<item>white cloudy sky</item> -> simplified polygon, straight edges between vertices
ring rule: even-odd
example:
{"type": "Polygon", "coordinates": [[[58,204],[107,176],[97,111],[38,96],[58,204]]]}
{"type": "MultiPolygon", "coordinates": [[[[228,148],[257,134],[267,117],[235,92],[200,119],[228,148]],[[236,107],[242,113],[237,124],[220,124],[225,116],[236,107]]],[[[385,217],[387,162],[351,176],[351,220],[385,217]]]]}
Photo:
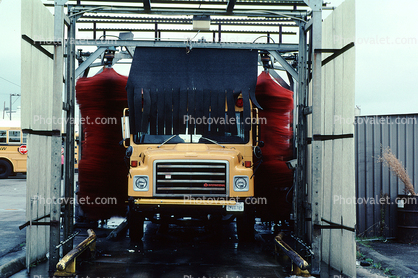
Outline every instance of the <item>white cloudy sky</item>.
{"type": "MultiPolygon", "coordinates": [[[[356,105],[360,106],[362,115],[381,114],[389,114],[418,113],[418,95],[417,91],[418,67],[418,22],[415,17],[418,6],[418,0],[401,0],[397,1],[381,0],[356,0],[356,105]]],[[[20,72],[21,68],[20,61],[20,5],[18,0],[0,0],[0,115],[2,120],[4,101],[9,108],[10,93],[20,93],[20,72]]],[[[328,0],[332,6],[338,6],[343,0],[328,0]]],[[[20,98],[13,97],[13,108],[20,105],[20,98]]]]}

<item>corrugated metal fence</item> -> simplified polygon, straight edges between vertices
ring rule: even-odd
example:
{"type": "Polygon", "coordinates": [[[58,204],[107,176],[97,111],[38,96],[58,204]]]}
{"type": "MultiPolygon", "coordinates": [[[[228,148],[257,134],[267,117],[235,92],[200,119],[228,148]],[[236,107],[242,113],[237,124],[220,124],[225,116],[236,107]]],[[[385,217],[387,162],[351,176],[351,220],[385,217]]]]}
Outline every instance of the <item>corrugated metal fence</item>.
{"type": "Polygon", "coordinates": [[[397,223],[396,219],[397,211],[396,199],[398,194],[404,194],[404,184],[394,175],[390,171],[387,167],[377,161],[379,156],[382,154],[382,149],[389,147],[406,168],[412,182],[415,186],[416,191],[418,191],[418,142],[418,114],[399,115],[359,116],[355,118],[356,187],[357,219],[357,235],[369,237],[377,236],[396,237],[396,227],[397,223]]]}

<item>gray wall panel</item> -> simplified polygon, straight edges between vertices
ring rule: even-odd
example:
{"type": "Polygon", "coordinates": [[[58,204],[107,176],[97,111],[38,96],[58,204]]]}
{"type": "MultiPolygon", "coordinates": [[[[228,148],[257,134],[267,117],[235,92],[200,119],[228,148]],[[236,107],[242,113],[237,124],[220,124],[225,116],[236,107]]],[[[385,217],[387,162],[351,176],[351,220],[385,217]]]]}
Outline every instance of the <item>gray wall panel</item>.
{"type": "MultiPolygon", "coordinates": [[[[41,131],[61,130],[61,126],[58,122],[53,126],[52,121],[61,117],[62,100],[60,95],[55,104],[51,101],[54,95],[52,83],[53,69],[53,60],[26,41],[22,39],[21,46],[21,76],[22,116],[21,125],[22,129],[30,129],[41,131]]],[[[61,147],[61,138],[57,136],[48,136],[29,134],[28,139],[28,147],[29,151],[27,160],[26,213],[26,220],[30,221],[51,213],[51,187],[60,185],[60,178],[58,173],[61,163],[60,151],[61,147]],[[55,165],[56,177],[51,177],[51,172],[55,165]]],[[[21,32],[33,40],[52,40],[54,36],[54,17],[40,0],[21,0],[21,32]]],[[[50,226],[31,225],[26,228],[26,264],[28,268],[32,263],[44,259],[49,250],[50,226]]],[[[50,45],[44,47],[49,51],[53,51],[50,45]]],[[[51,218],[45,218],[42,222],[49,222],[51,218]]]]}
{"type": "MultiPolygon", "coordinates": [[[[322,193],[319,199],[321,203],[320,219],[340,224],[349,227],[355,227],[355,206],[353,201],[355,194],[355,162],[354,158],[355,146],[353,138],[342,138],[334,140],[327,140],[318,143],[313,140],[312,163],[318,162],[316,149],[322,148],[322,193]]],[[[354,106],[355,78],[355,49],[353,47],[342,55],[337,57],[322,67],[323,90],[322,105],[323,130],[313,128],[313,134],[333,135],[354,134],[354,128],[352,122],[354,118],[354,110],[350,108],[354,106]]],[[[322,260],[334,268],[353,278],[356,272],[355,263],[356,258],[355,239],[355,232],[343,229],[328,229],[324,228],[321,232],[322,238],[322,260]]],[[[335,39],[336,37],[355,38],[355,0],[346,0],[338,7],[323,21],[322,48],[340,49],[348,43],[335,39]]],[[[315,181],[318,177],[315,172],[318,164],[312,164],[312,186],[315,187],[315,181]]],[[[313,117],[313,126],[318,128],[318,123],[314,123],[321,117],[313,117]]],[[[312,208],[312,220],[317,216],[312,208]]],[[[312,200],[312,207],[316,207],[315,200],[312,200]]],[[[331,54],[323,54],[323,60],[331,54]]],[[[310,190],[314,196],[315,190],[310,190]]]]}
{"type": "Polygon", "coordinates": [[[357,216],[357,234],[363,236],[370,237],[375,236],[396,237],[396,221],[397,209],[395,201],[397,196],[404,193],[404,184],[394,175],[390,171],[387,167],[377,161],[378,158],[386,147],[390,147],[393,152],[406,168],[413,184],[418,183],[418,164],[416,160],[418,158],[417,135],[418,114],[409,114],[405,115],[395,115],[361,116],[356,117],[355,130],[356,178],[357,216]],[[390,198],[389,204],[379,202],[371,203],[371,197],[375,200],[387,196],[390,198]],[[369,200],[366,205],[363,200],[369,200]]]}

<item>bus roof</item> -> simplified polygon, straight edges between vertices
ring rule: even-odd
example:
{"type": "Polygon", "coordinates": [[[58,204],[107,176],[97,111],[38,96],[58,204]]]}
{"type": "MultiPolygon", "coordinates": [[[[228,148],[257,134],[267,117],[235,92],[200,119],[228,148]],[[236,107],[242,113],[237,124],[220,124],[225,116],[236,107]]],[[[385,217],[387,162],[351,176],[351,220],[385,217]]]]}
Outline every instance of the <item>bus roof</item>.
{"type": "Polygon", "coordinates": [[[15,128],[20,129],[21,124],[20,121],[12,120],[13,121],[7,120],[0,120],[0,127],[10,127],[8,128],[12,127],[15,128]]]}

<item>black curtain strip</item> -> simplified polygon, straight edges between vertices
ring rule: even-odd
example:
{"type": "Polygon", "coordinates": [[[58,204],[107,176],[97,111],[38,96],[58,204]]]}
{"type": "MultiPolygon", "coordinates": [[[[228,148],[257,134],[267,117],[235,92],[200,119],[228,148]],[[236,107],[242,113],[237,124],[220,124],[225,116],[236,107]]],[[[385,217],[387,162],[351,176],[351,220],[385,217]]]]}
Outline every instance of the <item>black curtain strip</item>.
{"type": "Polygon", "coordinates": [[[249,89],[244,88],[242,91],[243,103],[243,121],[244,129],[245,131],[249,131],[251,129],[250,118],[251,120],[251,115],[249,97],[249,89]]]}
{"type": "Polygon", "coordinates": [[[151,101],[150,90],[148,89],[143,89],[143,103],[144,103],[143,107],[143,111],[141,127],[142,128],[141,131],[143,133],[147,133],[148,131],[148,127],[150,114],[151,106],[151,101]]]}
{"type": "Polygon", "coordinates": [[[157,130],[158,135],[164,135],[165,131],[164,129],[165,117],[165,112],[164,105],[165,107],[164,91],[162,90],[157,90],[159,89],[156,90],[158,98],[157,107],[157,118],[158,132],[157,130]]]}
{"type": "Polygon", "coordinates": [[[157,111],[158,95],[156,90],[154,89],[155,90],[150,90],[151,103],[150,112],[150,134],[155,135],[157,134],[157,111]]]}
{"type": "MultiPolygon", "coordinates": [[[[188,111],[188,115],[190,119],[196,119],[196,114],[195,110],[196,106],[195,99],[195,90],[191,89],[189,89],[188,92],[188,105],[187,107],[188,111]]],[[[195,122],[193,121],[189,121],[188,124],[188,133],[190,134],[194,134],[195,128],[195,122]]]]}
{"type": "Polygon", "coordinates": [[[173,115],[172,94],[172,89],[166,89],[164,90],[165,104],[165,108],[164,106],[165,114],[165,135],[172,135],[172,119],[173,115]]]}
{"type": "Polygon", "coordinates": [[[181,116],[180,115],[180,90],[174,88],[172,97],[173,99],[173,134],[179,134],[180,126],[180,122],[183,120],[181,116]]]}
{"type": "Polygon", "coordinates": [[[225,132],[225,109],[226,105],[225,98],[225,91],[222,90],[218,92],[218,107],[219,111],[218,112],[218,116],[217,121],[219,122],[218,129],[218,135],[222,136],[225,132]]]}
{"type": "MultiPolygon", "coordinates": [[[[206,89],[204,90],[203,91],[203,116],[207,121],[210,115],[211,95],[211,94],[210,90],[206,89]]],[[[209,125],[207,124],[203,126],[203,133],[202,133],[205,137],[208,136],[209,132],[209,125]]]]}
{"type": "Polygon", "coordinates": [[[127,91],[128,104],[129,112],[129,118],[130,132],[131,134],[135,134],[136,132],[135,117],[134,98],[134,88],[132,87],[128,87],[128,85],[126,89],[127,91]]]}
{"type": "Polygon", "coordinates": [[[180,92],[179,111],[179,120],[180,118],[179,125],[179,133],[181,134],[185,134],[186,132],[186,119],[183,117],[187,115],[187,101],[188,97],[187,90],[185,89],[181,89],[180,92]]]}
{"type": "Polygon", "coordinates": [[[142,89],[140,88],[135,88],[134,91],[134,116],[133,116],[135,119],[135,131],[136,133],[141,131],[142,115],[143,100],[142,99],[142,89]]]}
{"type": "Polygon", "coordinates": [[[196,128],[196,133],[199,134],[203,134],[204,132],[204,127],[203,118],[204,114],[203,107],[205,105],[204,102],[203,90],[196,90],[195,93],[195,102],[196,110],[195,108],[196,128]]]}
{"type": "Polygon", "coordinates": [[[226,94],[227,98],[227,107],[228,111],[227,114],[229,119],[229,123],[226,128],[228,129],[226,130],[232,134],[230,135],[237,135],[237,128],[235,120],[233,121],[232,122],[232,118],[235,118],[235,103],[234,99],[233,90],[232,89],[228,89],[226,94]]]}

